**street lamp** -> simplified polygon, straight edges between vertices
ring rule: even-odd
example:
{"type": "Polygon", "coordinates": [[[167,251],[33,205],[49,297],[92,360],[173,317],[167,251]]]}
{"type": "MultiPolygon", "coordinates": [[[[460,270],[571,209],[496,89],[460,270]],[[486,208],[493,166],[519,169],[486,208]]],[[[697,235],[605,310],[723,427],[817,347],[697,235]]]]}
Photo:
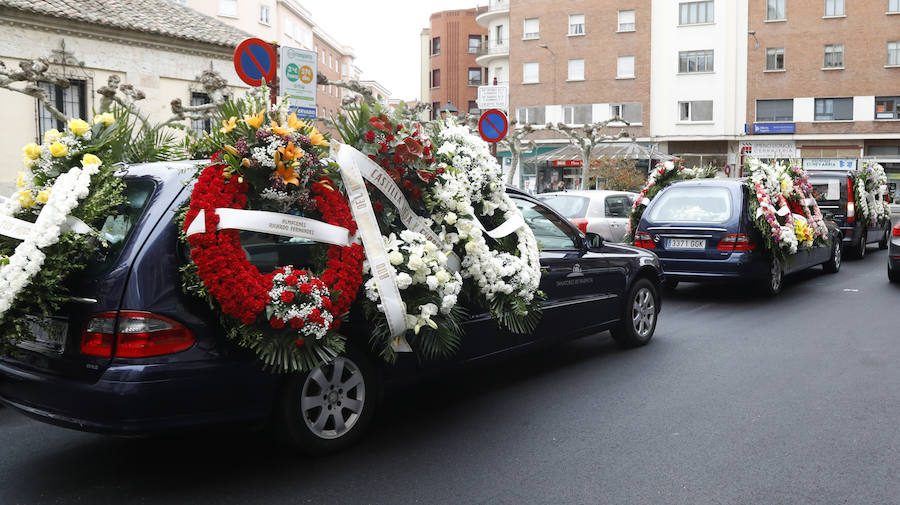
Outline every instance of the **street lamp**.
{"type": "Polygon", "coordinates": [[[557,100],[556,97],[557,89],[556,82],[556,56],[554,52],[550,49],[548,45],[544,43],[538,45],[538,47],[545,49],[549,51],[551,55],[553,72],[553,82],[552,80],[553,88],[553,105],[556,105],[557,100]]]}

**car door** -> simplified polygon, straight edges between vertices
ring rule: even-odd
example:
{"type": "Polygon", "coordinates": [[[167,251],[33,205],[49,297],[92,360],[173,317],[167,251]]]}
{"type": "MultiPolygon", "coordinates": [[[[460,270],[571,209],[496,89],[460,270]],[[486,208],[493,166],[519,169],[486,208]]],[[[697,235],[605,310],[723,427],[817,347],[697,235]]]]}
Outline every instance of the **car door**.
{"type": "Polygon", "coordinates": [[[514,201],[521,210],[526,223],[533,231],[539,247],[542,272],[540,287],[547,297],[544,303],[542,320],[534,334],[519,336],[519,341],[524,342],[545,338],[564,336],[606,319],[605,313],[611,311],[610,294],[604,291],[610,283],[606,277],[610,274],[607,262],[602,254],[589,252],[584,248],[582,236],[566,221],[548,207],[536,201],[513,197],[514,201]]]}
{"type": "Polygon", "coordinates": [[[607,195],[604,201],[604,214],[609,226],[609,241],[619,243],[621,243],[624,239],[629,219],[628,217],[633,201],[629,195],[621,194],[607,195]]]}

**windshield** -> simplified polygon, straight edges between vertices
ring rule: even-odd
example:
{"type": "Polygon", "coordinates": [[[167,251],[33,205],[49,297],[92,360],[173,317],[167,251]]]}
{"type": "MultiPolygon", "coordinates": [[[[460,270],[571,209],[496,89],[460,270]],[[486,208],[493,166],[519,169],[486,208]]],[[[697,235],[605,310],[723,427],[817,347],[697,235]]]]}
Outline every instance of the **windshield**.
{"type": "Polygon", "coordinates": [[[690,222],[723,223],[731,219],[733,211],[730,191],[723,187],[704,186],[700,187],[671,187],[654,200],[648,219],[654,222],[690,222]]]}
{"type": "Polygon", "coordinates": [[[587,208],[590,201],[588,197],[569,195],[551,195],[539,197],[541,200],[565,217],[572,218],[585,217],[587,212],[587,208]]]}

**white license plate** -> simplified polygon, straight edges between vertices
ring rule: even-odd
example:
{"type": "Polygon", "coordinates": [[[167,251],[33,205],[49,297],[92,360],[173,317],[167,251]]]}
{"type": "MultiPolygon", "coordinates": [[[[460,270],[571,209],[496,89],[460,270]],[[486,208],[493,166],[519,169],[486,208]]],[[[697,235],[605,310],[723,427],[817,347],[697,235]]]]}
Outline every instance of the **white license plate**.
{"type": "Polygon", "coordinates": [[[694,249],[701,250],[706,248],[706,239],[679,239],[671,238],[667,239],[666,246],[667,249],[694,249]]]}
{"type": "Polygon", "coordinates": [[[58,354],[62,354],[65,348],[68,326],[65,322],[53,319],[46,319],[40,322],[35,318],[30,318],[29,325],[34,340],[25,341],[18,344],[19,347],[43,353],[50,352],[58,354]]]}

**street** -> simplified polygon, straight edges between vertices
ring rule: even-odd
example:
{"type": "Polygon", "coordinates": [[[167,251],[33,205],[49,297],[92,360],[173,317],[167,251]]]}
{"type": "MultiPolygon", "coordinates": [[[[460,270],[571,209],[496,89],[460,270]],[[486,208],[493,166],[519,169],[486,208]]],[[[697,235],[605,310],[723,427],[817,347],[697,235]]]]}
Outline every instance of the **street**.
{"type": "Polygon", "coordinates": [[[893,503],[900,494],[899,366],[897,302],[900,288],[886,282],[886,252],[872,248],[866,261],[846,261],[838,275],[826,275],[818,268],[789,278],[781,296],[765,300],[738,286],[708,287],[686,283],[664,299],[658,330],[649,347],[619,352],[606,334],[569,343],[555,350],[501,361],[391,395],[363,442],[342,453],[319,459],[298,458],[281,450],[264,432],[227,429],[149,439],[113,438],[60,429],[31,420],[7,408],[0,408],[0,504],[68,503],[201,504],[376,503],[396,504],[647,503],[893,503]]]}

